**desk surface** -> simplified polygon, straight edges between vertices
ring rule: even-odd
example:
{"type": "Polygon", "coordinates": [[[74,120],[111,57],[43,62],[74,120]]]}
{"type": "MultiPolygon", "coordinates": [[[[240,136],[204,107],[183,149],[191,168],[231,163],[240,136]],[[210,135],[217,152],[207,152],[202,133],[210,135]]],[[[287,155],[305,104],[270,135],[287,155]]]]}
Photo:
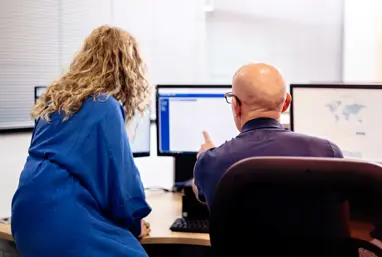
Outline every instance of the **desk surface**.
{"type": "MultiPolygon", "coordinates": [[[[209,246],[210,244],[209,235],[200,233],[183,233],[170,231],[169,228],[175,219],[181,216],[181,194],[166,193],[161,191],[150,191],[146,193],[147,195],[147,199],[153,210],[151,214],[147,218],[151,225],[152,230],[151,235],[142,239],[141,244],[179,244],[196,245],[209,246]]],[[[363,222],[353,221],[351,223],[352,236],[369,241],[372,239],[369,234],[373,227],[371,224],[363,222]]],[[[10,224],[0,224],[0,239],[13,240],[11,233],[10,224]]]]}
{"type": "Polygon", "coordinates": [[[199,245],[208,246],[210,245],[209,234],[201,233],[189,233],[173,232],[169,230],[169,228],[176,218],[181,217],[181,194],[176,194],[157,191],[146,192],[147,200],[152,208],[152,212],[146,219],[151,225],[151,235],[142,239],[142,244],[178,244],[199,245]]]}

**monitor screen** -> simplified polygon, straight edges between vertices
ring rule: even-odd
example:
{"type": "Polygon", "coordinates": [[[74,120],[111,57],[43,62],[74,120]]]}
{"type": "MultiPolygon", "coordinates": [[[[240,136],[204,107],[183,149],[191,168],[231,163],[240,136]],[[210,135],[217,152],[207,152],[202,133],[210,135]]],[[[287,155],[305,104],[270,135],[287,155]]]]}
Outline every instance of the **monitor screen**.
{"type": "Polygon", "coordinates": [[[380,133],[380,129],[382,125],[382,120],[376,115],[382,108],[382,85],[326,85],[291,85],[292,102],[291,113],[291,129],[296,132],[302,133],[327,139],[338,145],[346,158],[357,159],[368,161],[382,162],[382,153],[379,148],[382,144],[382,137],[380,133]]]}
{"type": "Polygon", "coordinates": [[[46,89],[48,87],[44,86],[36,86],[35,89],[35,102],[37,102],[37,101],[41,96],[46,89]]]}
{"type": "MultiPolygon", "coordinates": [[[[149,110],[141,116],[141,114],[137,114],[133,117],[131,121],[126,127],[131,148],[134,157],[142,157],[150,155],[150,112],[149,110]]],[[[35,87],[35,101],[37,101],[42,94],[46,89],[48,87],[41,86],[37,86],[39,87],[35,87]]]]}
{"type": "Polygon", "coordinates": [[[128,136],[130,143],[131,148],[134,157],[142,157],[150,155],[150,112],[148,111],[143,115],[137,113],[127,125],[127,130],[128,136]]]}
{"type": "Polygon", "coordinates": [[[194,154],[198,152],[202,143],[204,142],[203,133],[204,130],[208,132],[214,144],[218,146],[236,136],[238,132],[234,122],[231,107],[225,100],[224,93],[231,91],[231,86],[169,86],[159,85],[157,88],[157,137],[158,155],[194,154]]]}

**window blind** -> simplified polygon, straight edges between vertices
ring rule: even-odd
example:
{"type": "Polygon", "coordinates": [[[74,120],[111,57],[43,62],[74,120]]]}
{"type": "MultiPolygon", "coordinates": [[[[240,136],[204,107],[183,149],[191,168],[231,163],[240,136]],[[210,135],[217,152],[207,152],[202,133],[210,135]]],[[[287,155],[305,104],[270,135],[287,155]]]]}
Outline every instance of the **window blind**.
{"type": "Polygon", "coordinates": [[[61,59],[60,63],[63,71],[69,66],[74,56],[80,49],[85,38],[90,34],[92,30],[101,25],[110,24],[112,23],[112,0],[61,0],[60,3],[60,45],[61,59]]]}
{"type": "Polygon", "coordinates": [[[0,129],[22,128],[34,126],[29,113],[34,103],[34,86],[46,85],[57,76],[59,69],[59,46],[58,42],[59,36],[59,6],[57,1],[45,0],[16,0],[12,1],[0,1],[0,129]]]}
{"type": "Polygon", "coordinates": [[[62,0],[58,1],[46,0],[17,0],[7,1],[0,1],[0,130],[33,127],[34,123],[29,115],[34,103],[34,86],[46,86],[59,77],[68,66],[74,55],[80,48],[86,36],[97,26],[112,23],[112,0],[62,0]]]}

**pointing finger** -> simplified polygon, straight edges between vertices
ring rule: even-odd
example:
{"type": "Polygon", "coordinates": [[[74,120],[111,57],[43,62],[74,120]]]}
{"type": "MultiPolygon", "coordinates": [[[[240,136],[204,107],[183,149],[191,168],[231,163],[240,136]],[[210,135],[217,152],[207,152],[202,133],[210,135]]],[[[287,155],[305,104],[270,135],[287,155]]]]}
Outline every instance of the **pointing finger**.
{"type": "Polygon", "coordinates": [[[206,143],[212,143],[212,141],[207,131],[203,131],[203,136],[206,143]]]}

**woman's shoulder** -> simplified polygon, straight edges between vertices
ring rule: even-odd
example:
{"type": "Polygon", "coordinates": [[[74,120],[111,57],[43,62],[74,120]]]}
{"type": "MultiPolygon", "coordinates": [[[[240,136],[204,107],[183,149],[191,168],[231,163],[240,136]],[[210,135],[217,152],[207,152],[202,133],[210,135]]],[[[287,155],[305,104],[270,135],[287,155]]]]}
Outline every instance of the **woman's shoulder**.
{"type": "Polygon", "coordinates": [[[110,120],[119,120],[123,123],[125,119],[125,114],[124,109],[121,103],[112,96],[105,95],[101,95],[97,97],[88,97],[84,102],[79,112],[73,117],[73,121],[76,120],[83,124],[87,123],[91,125],[96,124],[107,122],[110,120]]]}
{"type": "Polygon", "coordinates": [[[95,105],[99,105],[105,107],[103,106],[114,107],[121,106],[121,103],[114,98],[113,96],[105,94],[102,94],[96,97],[92,96],[88,97],[87,102],[95,105]]]}
{"type": "Polygon", "coordinates": [[[90,111],[95,112],[100,115],[98,116],[106,115],[109,113],[113,113],[115,112],[124,114],[123,108],[122,104],[118,101],[112,96],[104,94],[103,94],[97,97],[90,97],[85,101],[84,105],[84,109],[88,109],[90,111]]]}

